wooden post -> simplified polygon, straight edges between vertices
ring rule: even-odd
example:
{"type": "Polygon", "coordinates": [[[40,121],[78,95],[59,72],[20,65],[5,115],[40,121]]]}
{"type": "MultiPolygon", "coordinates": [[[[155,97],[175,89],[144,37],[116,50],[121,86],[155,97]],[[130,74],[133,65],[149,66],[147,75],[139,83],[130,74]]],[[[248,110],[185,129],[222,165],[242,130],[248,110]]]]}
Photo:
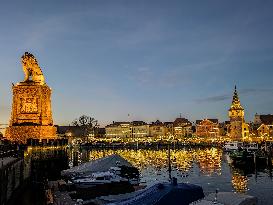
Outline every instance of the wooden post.
{"type": "Polygon", "coordinates": [[[170,183],[172,181],[171,170],[171,165],[170,152],[170,146],[168,143],[168,168],[170,183]]]}

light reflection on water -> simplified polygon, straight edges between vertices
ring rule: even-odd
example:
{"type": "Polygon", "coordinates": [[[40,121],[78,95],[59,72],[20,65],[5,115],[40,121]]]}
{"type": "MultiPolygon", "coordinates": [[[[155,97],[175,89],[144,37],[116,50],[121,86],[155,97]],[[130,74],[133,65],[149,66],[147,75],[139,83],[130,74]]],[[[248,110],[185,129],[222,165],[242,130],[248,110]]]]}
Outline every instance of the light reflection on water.
{"type": "MultiPolygon", "coordinates": [[[[242,193],[246,193],[252,195],[257,196],[259,200],[259,204],[272,204],[269,202],[273,201],[273,184],[271,170],[265,169],[255,173],[255,170],[243,170],[237,169],[227,163],[226,159],[227,155],[221,149],[215,148],[189,149],[189,148],[180,149],[170,150],[170,156],[172,168],[172,176],[178,178],[178,182],[191,183],[199,185],[203,187],[205,193],[209,193],[214,192],[217,188],[221,191],[232,191],[242,193]]],[[[120,155],[139,169],[141,173],[141,180],[144,181],[148,184],[152,184],[161,181],[169,181],[168,166],[168,150],[160,150],[140,149],[136,150],[132,149],[121,149],[113,150],[109,149],[103,150],[94,149],[90,150],[80,149],[78,150],[73,150],[70,154],[70,161],[73,162],[73,152],[78,152],[78,164],[106,156],[116,153],[120,155]]]]}

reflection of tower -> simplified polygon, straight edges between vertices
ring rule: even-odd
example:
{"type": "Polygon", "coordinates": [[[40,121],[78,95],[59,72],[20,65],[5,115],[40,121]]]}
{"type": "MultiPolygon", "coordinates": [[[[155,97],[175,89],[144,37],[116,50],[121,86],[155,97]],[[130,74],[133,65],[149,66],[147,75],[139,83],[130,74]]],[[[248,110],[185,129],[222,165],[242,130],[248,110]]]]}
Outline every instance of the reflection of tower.
{"type": "Polygon", "coordinates": [[[247,188],[248,180],[246,176],[242,176],[238,174],[236,174],[232,176],[232,184],[236,192],[241,193],[245,193],[247,191],[248,187],[247,188]]]}
{"type": "Polygon", "coordinates": [[[242,138],[243,127],[244,119],[244,108],[241,106],[239,98],[236,87],[235,85],[234,95],[233,93],[233,98],[231,106],[229,110],[229,115],[230,121],[229,134],[230,138],[234,139],[238,139],[237,140],[242,138]]]}
{"type": "Polygon", "coordinates": [[[232,174],[232,178],[231,182],[233,187],[237,193],[246,193],[248,189],[248,182],[247,173],[242,170],[235,168],[232,166],[231,165],[230,170],[232,174]]]}

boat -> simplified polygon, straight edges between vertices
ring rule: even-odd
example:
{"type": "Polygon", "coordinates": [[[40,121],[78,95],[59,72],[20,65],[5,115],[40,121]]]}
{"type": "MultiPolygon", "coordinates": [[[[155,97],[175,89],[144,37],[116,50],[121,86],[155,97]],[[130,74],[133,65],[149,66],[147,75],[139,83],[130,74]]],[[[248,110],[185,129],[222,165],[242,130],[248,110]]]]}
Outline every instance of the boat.
{"type": "Polygon", "coordinates": [[[246,149],[249,152],[257,151],[259,148],[257,143],[248,143],[236,141],[232,141],[230,142],[226,142],[224,146],[225,151],[231,151],[242,150],[246,149]]]}
{"type": "Polygon", "coordinates": [[[256,205],[258,204],[258,200],[257,197],[252,196],[244,194],[229,192],[215,192],[217,193],[212,193],[207,196],[203,199],[199,201],[191,203],[190,205],[256,205]]]}
{"type": "Polygon", "coordinates": [[[113,194],[118,194],[130,192],[134,191],[133,183],[132,185],[129,180],[120,176],[109,171],[106,172],[102,172],[92,173],[91,175],[87,175],[82,177],[76,177],[71,179],[72,182],[75,187],[76,193],[74,197],[75,198],[80,198],[85,200],[88,199],[94,198],[99,196],[103,196],[113,194]]]}
{"type": "Polygon", "coordinates": [[[242,168],[243,167],[252,166],[254,161],[253,155],[252,154],[247,152],[248,151],[245,150],[241,151],[236,151],[230,152],[229,156],[231,160],[231,164],[232,164],[236,167],[242,168]]]}
{"type": "Polygon", "coordinates": [[[243,147],[243,149],[245,149],[249,152],[257,151],[259,148],[257,143],[245,143],[243,147]]]}
{"type": "Polygon", "coordinates": [[[110,171],[125,178],[136,179],[134,178],[139,178],[139,170],[126,160],[119,155],[115,154],[114,154],[99,159],[84,163],[78,166],[76,166],[66,170],[63,170],[61,173],[62,176],[67,178],[76,177],[82,177],[91,175],[92,173],[105,172],[110,171]]]}
{"type": "Polygon", "coordinates": [[[226,142],[224,146],[225,151],[232,151],[237,150],[243,147],[243,143],[242,142],[234,141],[232,142],[226,142]]]}
{"type": "Polygon", "coordinates": [[[172,205],[187,205],[195,201],[200,200],[204,197],[204,195],[202,187],[196,185],[184,183],[171,183],[163,182],[147,187],[147,188],[130,193],[113,196],[113,195],[109,196],[105,196],[99,197],[92,201],[95,204],[102,204],[129,205],[127,204],[134,205],[141,205],[139,204],[148,205],[163,205],[167,204],[172,205]]]}
{"type": "Polygon", "coordinates": [[[92,173],[91,175],[82,177],[76,177],[71,179],[72,183],[74,184],[76,188],[87,188],[94,187],[98,185],[105,184],[109,184],[115,182],[128,181],[128,179],[123,178],[109,171],[108,172],[104,172],[92,173]]]}
{"type": "Polygon", "coordinates": [[[267,157],[265,153],[259,150],[254,152],[248,152],[245,148],[244,150],[234,151],[229,154],[230,163],[238,167],[244,167],[249,166],[247,167],[252,167],[255,165],[261,167],[265,166],[267,161],[267,157]]]}

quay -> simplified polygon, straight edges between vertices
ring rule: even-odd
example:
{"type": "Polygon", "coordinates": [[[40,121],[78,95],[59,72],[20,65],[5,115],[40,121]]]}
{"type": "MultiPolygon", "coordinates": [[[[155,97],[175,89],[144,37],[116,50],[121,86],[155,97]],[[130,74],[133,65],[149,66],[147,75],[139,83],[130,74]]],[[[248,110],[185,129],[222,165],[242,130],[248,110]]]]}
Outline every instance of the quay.
{"type": "MultiPolygon", "coordinates": [[[[39,195],[41,197],[40,201],[45,201],[42,199],[44,196],[44,182],[52,177],[55,179],[59,178],[58,174],[62,170],[66,168],[68,163],[66,156],[65,146],[21,146],[14,144],[1,144],[0,147],[0,205],[17,204],[23,199],[26,191],[28,196],[29,190],[34,188],[36,190],[36,194],[34,198],[39,195]]],[[[56,140],[51,144],[57,145],[61,145],[65,144],[65,141],[61,140],[56,140]]],[[[36,143],[34,144],[40,145],[40,143],[36,143]]]]}
{"type": "Polygon", "coordinates": [[[25,181],[30,175],[30,171],[26,165],[25,167],[24,160],[25,159],[13,157],[3,157],[5,158],[0,158],[0,182],[1,180],[0,187],[0,205],[4,205],[7,204],[13,194],[25,181]]]}

